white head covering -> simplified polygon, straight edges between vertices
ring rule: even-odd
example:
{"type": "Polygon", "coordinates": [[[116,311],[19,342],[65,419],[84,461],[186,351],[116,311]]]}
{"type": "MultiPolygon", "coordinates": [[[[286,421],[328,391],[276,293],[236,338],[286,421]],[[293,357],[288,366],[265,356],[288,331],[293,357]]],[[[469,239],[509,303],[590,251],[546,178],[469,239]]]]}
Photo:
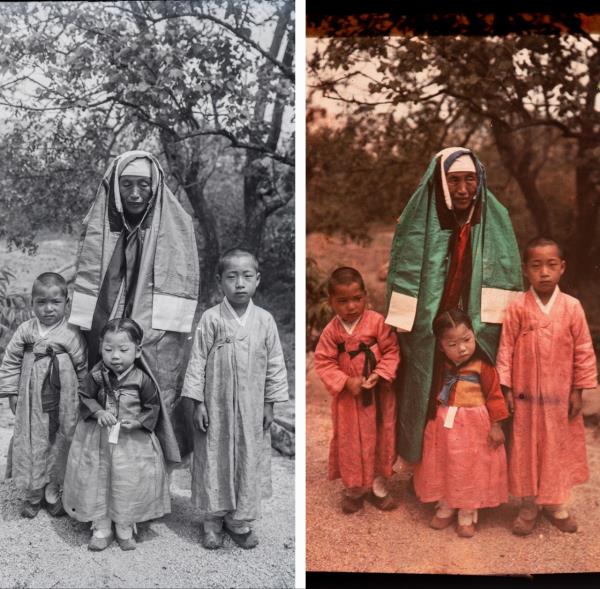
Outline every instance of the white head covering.
{"type": "Polygon", "coordinates": [[[465,154],[458,157],[450,166],[447,173],[454,172],[467,172],[476,173],[476,169],[472,158],[469,155],[465,154]]]}
{"type": "Polygon", "coordinates": [[[127,175],[146,177],[151,178],[151,161],[145,157],[141,157],[133,160],[126,165],[125,168],[121,171],[120,176],[127,175]]]}

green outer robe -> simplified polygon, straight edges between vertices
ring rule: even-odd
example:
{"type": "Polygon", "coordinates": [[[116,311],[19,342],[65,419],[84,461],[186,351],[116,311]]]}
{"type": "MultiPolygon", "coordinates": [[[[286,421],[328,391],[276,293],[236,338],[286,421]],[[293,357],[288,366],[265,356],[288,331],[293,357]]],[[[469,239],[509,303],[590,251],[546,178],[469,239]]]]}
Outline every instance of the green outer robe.
{"type": "MultiPolygon", "coordinates": [[[[421,459],[423,434],[426,421],[432,382],[435,342],[432,330],[432,323],[438,311],[446,280],[449,245],[453,230],[441,228],[436,207],[436,190],[434,176],[438,162],[437,155],[433,159],[419,185],[399,218],[391,248],[389,271],[387,281],[387,300],[388,314],[386,322],[398,328],[402,355],[401,370],[403,377],[399,382],[401,389],[398,407],[398,429],[397,448],[400,455],[409,462],[417,462],[421,459]],[[401,304],[409,307],[407,314],[414,317],[414,325],[410,321],[403,327],[394,318],[390,303],[394,293],[401,295],[401,304]]],[[[478,199],[482,199],[480,223],[474,223],[471,230],[472,272],[468,312],[472,321],[478,344],[493,364],[495,360],[503,312],[513,295],[522,290],[521,262],[517,243],[507,210],[487,188],[484,168],[475,157],[478,176],[478,199]],[[495,307],[492,311],[484,311],[482,321],[482,294],[485,290],[485,308],[495,307]]]]}

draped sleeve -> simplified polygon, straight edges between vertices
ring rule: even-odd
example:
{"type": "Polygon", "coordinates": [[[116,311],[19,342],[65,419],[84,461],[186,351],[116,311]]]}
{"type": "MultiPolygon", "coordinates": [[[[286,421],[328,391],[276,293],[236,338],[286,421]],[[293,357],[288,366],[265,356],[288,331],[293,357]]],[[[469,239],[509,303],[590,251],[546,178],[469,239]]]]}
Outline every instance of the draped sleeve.
{"type": "Polygon", "coordinates": [[[265,384],[265,391],[264,402],[283,402],[289,399],[288,393],[287,374],[284,357],[276,324],[274,318],[269,314],[268,318],[266,338],[267,360],[267,366],[265,384]]]}

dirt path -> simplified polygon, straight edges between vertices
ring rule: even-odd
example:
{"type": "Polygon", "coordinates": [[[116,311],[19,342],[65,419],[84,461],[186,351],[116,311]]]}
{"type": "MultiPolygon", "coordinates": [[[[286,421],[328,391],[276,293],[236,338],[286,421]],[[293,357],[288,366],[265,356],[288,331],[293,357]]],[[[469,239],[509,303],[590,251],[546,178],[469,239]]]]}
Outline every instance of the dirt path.
{"type": "Polygon", "coordinates": [[[422,573],[521,574],[600,571],[600,442],[591,429],[587,429],[588,453],[591,475],[590,482],[574,489],[573,506],[580,528],[576,534],[563,534],[546,521],[542,521],[533,536],[518,539],[509,531],[516,507],[510,504],[494,509],[481,510],[478,532],[473,539],[460,539],[451,527],[440,532],[430,529],[427,524],[433,513],[433,506],[420,504],[411,489],[411,482],[394,477],[393,492],[402,498],[400,509],[385,514],[367,503],[364,510],[349,516],[342,513],[339,506],[341,489],[341,481],[327,481],[328,444],[331,435],[330,414],[330,399],[315,374],[310,356],[307,363],[307,571],[352,571],[422,573]]]}
{"type": "MultiPolygon", "coordinates": [[[[255,527],[261,543],[256,549],[247,551],[237,547],[227,537],[224,549],[217,551],[206,551],[200,544],[200,522],[190,503],[190,470],[175,470],[171,484],[172,513],[164,518],[139,525],[139,547],[133,552],[122,552],[116,542],[103,552],[95,553],[86,550],[90,533],[89,524],[83,524],[66,517],[52,518],[43,509],[33,521],[20,518],[18,493],[10,480],[0,482],[0,586],[21,589],[32,587],[149,587],[294,587],[294,461],[273,451],[272,462],[273,497],[263,502],[262,517],[255,527]]],[[[12,430],[12,418],[5,399],[0,404],[0,479],[4,476],[7,449],[12,430]]]]}
{"type": "MultiPolygon", "coordinates": [[[[600,440],[591,429],[587,428],[588,456],[591,474],[590,481],[574,490],[572,504],[579,523],[579,531],[574,534],[563,534],[544,519],[531,537],[519,538],[511,533],[510,526],[516,510],[514,503],[495,509],[481,510],[477,535],[471,539],[460,539],[452,528],[441,531],[430,530],[427,523],[433,514],[433,506],[420,504],[412,491],[412,482],[393,476],[393,490],[402,500],[401,506],[394,512],[383,513],[367,503],[363,511],[345,516],[340,509],[341,481],[327,481],[328,446],[331,434],[330,399],[313,370],[311,353],[307,359],[307,537],[307,571],[351,571],[425,573],[508,574],[600,571],[600,440]]],[[[306,249],[326,272],[341,264],[354,265],[363,273],[375,308],[380,310],[383,299],[383,283],[377,280],[376,274],[388,256],[391,231],[378,231],[370,247],[364,248],[320,236],[308,236],[306,249]]]]}

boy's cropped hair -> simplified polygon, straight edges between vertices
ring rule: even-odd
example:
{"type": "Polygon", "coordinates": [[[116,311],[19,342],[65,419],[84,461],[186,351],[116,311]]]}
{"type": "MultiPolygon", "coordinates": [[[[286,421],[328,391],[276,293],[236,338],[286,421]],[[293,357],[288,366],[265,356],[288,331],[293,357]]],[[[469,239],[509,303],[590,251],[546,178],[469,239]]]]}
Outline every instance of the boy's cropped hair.
{"type": "Polygon", "coordinates": [[[359,285],[362,291],[366,291],[365,285],[361,274],[355,269],[351,267],[340,267],[333,272],[329,278],[327,285],[327,290],[330,296],[334,293],[336,286],[341,285],[346,285],[355,283],[359,285]]]}
{"type": "Polygon", "coordinates": [[[66,299],[68,296],[68,288],[67,283],[63,276],[57,273],[51,272],[44,272],[36,277],[33,283],[31,296],[34,297],[36,293],[42,288],[48,288],[54,286],[61,288],[61,293],[66,299]]]}
{"type": "Polygon", "coordinates": [[[239,247],[235,247],[229,249],[222,254],[219,259],[217,267],[217,274],[220,276],[224,272],[227,262],[233,258],[240,256],[247,256],[251,257],[255,266],[256,273],[259,271],[259,264],[257,259],[253,252],[243,248],[239,247]]]}
{"type": "Polygon", "coordinates": [[[536,247],[551,246],[556,246],[558,250],[561,261],[565,259],[565,255],[563,247],[559,243],[553,239],[545,236],[538,236],[528,241],[524,248],[523,253],[523,263],[526,264],[528,260],[529,256],[529,250],[536,247]]]}

